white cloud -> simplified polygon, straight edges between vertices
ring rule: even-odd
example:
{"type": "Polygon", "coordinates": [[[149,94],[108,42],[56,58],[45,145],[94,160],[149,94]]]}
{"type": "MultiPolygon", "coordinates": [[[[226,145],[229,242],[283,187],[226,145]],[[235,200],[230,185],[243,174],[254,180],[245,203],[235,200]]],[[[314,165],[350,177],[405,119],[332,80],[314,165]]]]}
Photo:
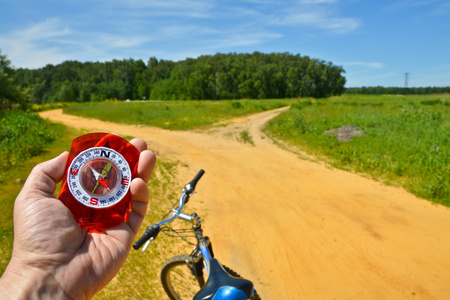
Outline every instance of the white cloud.
{"type": "Polygon", "coordinates": [[[321,29],[343,34],[356,30],[360,25],[360,21],[352,18],[348,18],[334,17],[324,12],[318,11],[300,11],[295,13],[291,13],[285,16],[274,19],[274,23],[279,25],[286,26],[301,26],[321,29]]]}
{"type": "Polygon", "coordinates": [[[265,0],[249,0],[220,3],[216,1],[194,0],[131,0],[126,2],[117,0],[99,0],[92,3],[92,10],[67,14],[70,17],[50,18],[13,32],[3,32],[0,41],[2,48],[16,67],[36,68],[44,66],[49,63],[56,64],[66,60],[102,60],[109,57],[118,58],[135,56],[148,57],[157,52],[159,57],[167,57],[171,55],[182,56],[181,52],[202,54],[206,52],[241,51],[260,49],[272,41],[283,38],[287,30],[295,29],[299,33],[322,32],[343,34],[356,30],[361,25],[358,19],[343,16],[336,8],[337,0],[291,0],[287,1],[265,0]]]}
{"type": "Polygon", "coordinates": [[[32,26],[25,29],[16,33],[19,39],[26,40],[37,40],[56,37],[65,36],[71,33],[68,28],[60,28],[63,27],[58,18],[50,18],[40,23],[32,25],[32,26]]]}
{"type": "Polygon", "coordinates": [[[263,31],[255,32],[247,31],[249,32],[241,32],[243,33],[236,32],[232,34],[224,34],[223,38],[219,39],[212,43],[211,48],[227,48],[229,49],[234,47],[245,46],[249,46],[261,44],[279,38],[283,35],[276,33],[263,31]]]}
{"type": "Polygon", "coordinates": [[[0,38],[0,42],[3,52],[7,53],[9,58],[14,66],[18,68],[39,68],[49,64],[57,64],[67,60],[86,58],[88,60],[109,56],[108,50],[113,49],[132,49],[140,46],[148,41],[148,37],[140,35],[122,35],[118,33],[88,32],[80,32],[76,30],[69,29],[60,19],[52,18],[39,23],[33,24],[26,28],[12,32],[0,38]]]}
{"type": "Polygon", "coordinates": [[[360,27],[361,23],[358,18],[344,17],[339,13],[336,6],[337,0],[305,0],[287,1],[265,0],[245,0],[245,2],[252,3],[257,5],[250,8],[243,6],[230,6],[229,9],[234,13],[237,18],[247,18],[249,22],[255,22],[259,21],[261,28],[267,28],[268,26],[287,27],[305,29],[317,29],[334,33],[340,33],[342,34],[354,31],[360,27]]]}
{"type": "Polygon", "coordinates": [[[158,40],[163,40],[181,38],[196,36],[215,35],[221,33],[218,30],[204,26],[192,25],[183,26],[181,25],[174,25],[162,27],[159,32],[155,33],[154,38],[158,40]]]}
{"type": "Polygon", "coordinates": [[[54,44],[61,38],[70,34],[70,30],[62,25],[59,19],[54,18],[52,19],[47,19],[40,23],[34,24],[29,27],[22,30],[16,31],[6,35],[0,38],[0,43],[4,49],[4,52],[7,53],[14,66],[31,68],[40,67],[49,63],[58,63],[69,58],[69,54],[61,53],[58,48],[54,44]],[[41,45],[49,44],[45,46],[41,45]]]}
{"type": "Polygon", "coordinates": [[[267,18],[272,25],[291,27],[297,27],[303,29],[317,29],[330,32],[343,34],[354,31],[360,27],[360,20],[356,18],[341,16],[336,7],[337,0],[301,0],[289,5],[281,5],[272,11],[267,12],[267,18]]]}
{"type": "Polygon", "coordinates": [[[98,34],[92,35],[92,40],[91,44],[99,46],[103,46],[105,48],[131,48],[140,46],[149,40],[148,38],[139,36],[124,36],[111,34],[96,33],[98,34]]]}
{"type": "Polygon", "coordinates": [[[143,16],[156,16],[160,17],[175,16],[193,18],[210,18],[211,14],[210,12],[214,5],[213,1],[191,0],[167,0],[163,1],[157,0],[130,0],[126,1],[118,0],[104,0],[108,7],[113,7],[113,14],[115,14],[119,11],[124,14],[131,12],[135,15],[140,14],[143,16]]]}

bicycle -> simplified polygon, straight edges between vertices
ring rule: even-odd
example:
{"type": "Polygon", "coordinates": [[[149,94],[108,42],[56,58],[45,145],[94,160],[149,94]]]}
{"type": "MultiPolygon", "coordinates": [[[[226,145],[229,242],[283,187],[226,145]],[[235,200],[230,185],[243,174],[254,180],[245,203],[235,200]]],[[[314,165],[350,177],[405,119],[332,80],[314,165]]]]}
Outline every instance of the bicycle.
{"type": "Polygon", "coordinates": [[[175,236],[173,234],[184,239],[195,236],[196,242],[194,249],[189,255],[177,255],[167,260],[162,266],[161,271],[160,278],[165,291],[171,300],[189,299],[200,300],[246,300],[244,299],[261,300],[253,286],[252,282],[243,278],[233,270],[222,264],[214,257],[211,241],[207,236],[203,236],[200,217],[195,213],[188,215],[182,212],[184,206],[195,192],[196,185],[205,172],[201,169],[193,180],[184,186],[182,195],[179,199],[158,224],[148,226],[144,234],[132,247],[137,251],[143,244],[144,246],[141,252],[145,252],[150,243],[157,238],[158,234],[162,231],[170,236],[175,236]],[[168,226],[171,222],[178,218],[184,220],[192,224],[192,228],[187,230],[176,230],[168,226]],[[207,277],[206,283],[203,269],[205,269],[207,277]],[[174,208],[178,202],[178,208],[174,208]]]}

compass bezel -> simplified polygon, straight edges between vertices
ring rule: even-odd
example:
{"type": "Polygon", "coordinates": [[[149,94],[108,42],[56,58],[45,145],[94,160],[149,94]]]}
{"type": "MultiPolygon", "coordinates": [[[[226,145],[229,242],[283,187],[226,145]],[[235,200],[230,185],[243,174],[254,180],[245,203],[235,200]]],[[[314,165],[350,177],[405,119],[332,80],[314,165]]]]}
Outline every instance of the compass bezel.
{"type": "Polygon", "coordinates": [[[71,163],[67,173],[67,182],[70,192],[75,199],[82,204],[88,207],[99,209],[110,207],[115,205],[120,202],[127,193],[131,184],[132,172],[127,161],[120,153],[113,149],[105,147],[94,147],[83,151],[76,156],[71,163]],[[103,195],[94,194],[87,190],[82,182],[83,174],[85,172],[90,172],[85,165],[94,160],[99,160],[99,159],[111,162],[112,167],[119,171],[119,179],[116,186],[111,188],[111,191],[103,195]]]}

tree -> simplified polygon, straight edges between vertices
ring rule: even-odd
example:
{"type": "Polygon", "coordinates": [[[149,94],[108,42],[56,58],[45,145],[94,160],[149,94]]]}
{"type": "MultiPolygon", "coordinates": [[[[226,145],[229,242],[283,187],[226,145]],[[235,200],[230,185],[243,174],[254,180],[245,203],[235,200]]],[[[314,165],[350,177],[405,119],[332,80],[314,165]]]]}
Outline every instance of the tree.
{"type": "Polygon", "coordinates": [[[279,98],[304,96],[325,97],[342,93],[345,84],[344,69],[329,62],[289,53],[275,53],[267,54],[256,52],[250,54],[224,54],[206,55],[177,62],[162,60],[151,57],[146,64],[141,60],[126,59],[107,62],[87,62],[67,61],[55,66],[51,65],[35,70],[18,69],[13,72],[14,82],[22,89],[29,89],[32,103],[44,103],[56,101],[101,101],[115,98],[123,100],[128,99],[191,99],[202,100],[206,99],[279,98]]]}
{"type": "Polygon", "coordinates": [[[11,62],[8,60],[6,55],[2,55],[0,49],[0,108],[1,110],[13,108],[17,107],[22,109],[26,108],[27,100],[26,93],[16,86],[13,82],[12,77],[14,70],[11,66],[11,62]]]}

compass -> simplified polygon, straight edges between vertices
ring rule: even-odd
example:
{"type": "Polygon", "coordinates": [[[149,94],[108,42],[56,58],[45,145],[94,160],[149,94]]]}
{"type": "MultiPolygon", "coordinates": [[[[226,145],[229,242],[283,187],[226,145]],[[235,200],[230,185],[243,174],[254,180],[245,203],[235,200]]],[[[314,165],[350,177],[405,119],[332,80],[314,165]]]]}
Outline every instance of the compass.
{"type": "Polygon", "coordinates": [[[139,152],[131,143],[117,135],[102,133],[92,133],[77,138],[73,140],[66,168],[66,175],[63,180],[60,193],[58,198],[70,209],[74,217],[80,225],[89,231],[102,232],[106,229],[120,224],[126,220],[130,211],[131,197],[129,189],[131,182],[135,177],[137,172],[137,164],[139,157],[139,152]]]}
{"type": "Polygon", "coordinates": [[[72,162],[67,175],[67,180],[70,191],[76,200],[87,206],[94,208],[103,208],[113,206],[123,198],[128,191],[132,172],[125,158],[119,153],[112,149],[100,147],[91,148],[80,153],[72,162]]]}

